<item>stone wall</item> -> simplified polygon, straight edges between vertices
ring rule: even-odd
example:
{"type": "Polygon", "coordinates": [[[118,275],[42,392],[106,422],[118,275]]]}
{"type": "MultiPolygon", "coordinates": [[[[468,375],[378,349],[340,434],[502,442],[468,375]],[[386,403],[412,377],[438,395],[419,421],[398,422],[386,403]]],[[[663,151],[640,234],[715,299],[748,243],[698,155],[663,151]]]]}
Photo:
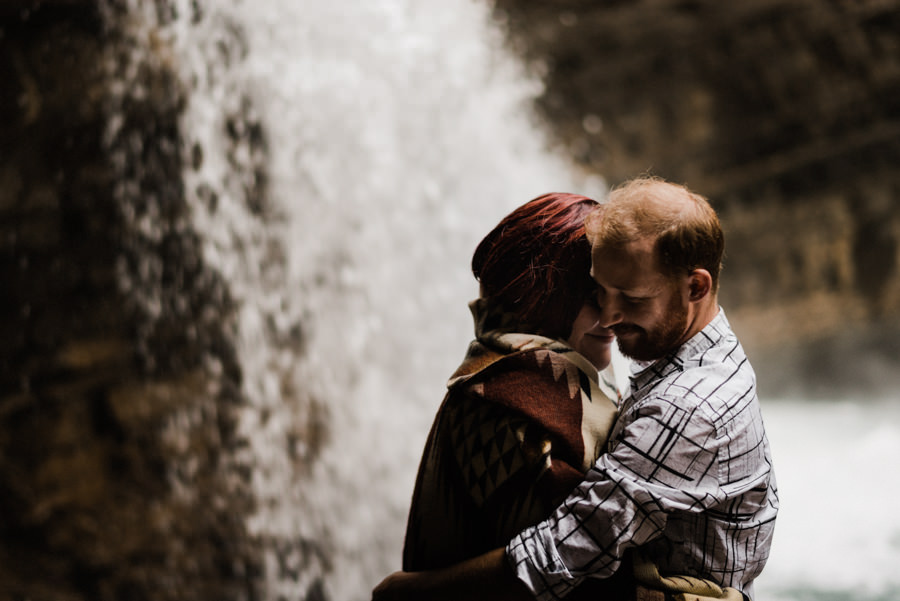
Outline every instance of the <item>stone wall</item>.
{"type": "Polygon", "coordinates": [[[261,568],[258,544],[245,532],[245,516],[252,510],[247,471],[235,463],[235,409],[240,403],[240,376],[227,335],[231,316],[225,287],[202,265],[196,236],[186,229],[177,123],[183,94],[167,65],[165,47],[152,48],[155,40],[130,38],[126,14],[114,4],[53,2],[6,4],[0,14],[0,107],[4,118],[0,134],[0,280],[3,284],[0,342],[0,599],[62,600],[67,599],[256,599],[261,568]]]}
{"type": "Polygon", "coordinates": [[[721,299],[771,392],[779,394],[793,383],[802,393],[841,393],[860,387],[891,388],[900,383],[894,374],[895,335],[900,329],[900,214],[897,210],[900,176],[894,167],[900,156],[900,6],[896,0],[733,0],[638,0],[609,2],[495,0],[497,20],[505,25],[510,43],[544,79],[547,89],[537,103],[556,141],[581,164],[615,182],[647,171],[684,184],[708,196],[721,214],[727,233],[727,253],[721,299]]]}

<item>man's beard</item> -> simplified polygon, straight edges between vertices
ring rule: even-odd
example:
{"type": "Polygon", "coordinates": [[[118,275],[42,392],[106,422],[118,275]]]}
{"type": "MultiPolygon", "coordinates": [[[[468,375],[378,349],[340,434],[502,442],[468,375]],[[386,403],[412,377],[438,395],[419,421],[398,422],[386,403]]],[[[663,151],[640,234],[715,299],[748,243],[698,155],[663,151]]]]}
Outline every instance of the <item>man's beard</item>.
{"type": "Polygon", "coordinates": [[[676,350],[680,344],[687,327],[687,307],[682,304],[678,295],[673,295],[666,312],[666,317],[660,325],[651,332],[632,324],[618,324],[611,327],[615,334],[637,332],[637,336],[629,340],[625,341],[618,339],[619,348],[623,355],[632,359],[640,361],[653,361],[659,359],[676,350]]]}

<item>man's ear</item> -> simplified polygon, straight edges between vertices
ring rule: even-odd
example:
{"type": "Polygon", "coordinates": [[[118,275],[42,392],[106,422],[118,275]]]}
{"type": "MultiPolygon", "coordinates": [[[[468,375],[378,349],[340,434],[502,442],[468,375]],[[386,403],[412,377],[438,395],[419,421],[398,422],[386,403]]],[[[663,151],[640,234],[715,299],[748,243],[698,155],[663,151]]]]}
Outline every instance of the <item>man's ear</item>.
{"type": "Polygon", "coordinates": [[[690,294],[689,298],[692,302],[701,300],[711,293],[712,289],[712,277],[706,269],[698,268],[691,271],[689,278],[689,286],[690,294]]]}

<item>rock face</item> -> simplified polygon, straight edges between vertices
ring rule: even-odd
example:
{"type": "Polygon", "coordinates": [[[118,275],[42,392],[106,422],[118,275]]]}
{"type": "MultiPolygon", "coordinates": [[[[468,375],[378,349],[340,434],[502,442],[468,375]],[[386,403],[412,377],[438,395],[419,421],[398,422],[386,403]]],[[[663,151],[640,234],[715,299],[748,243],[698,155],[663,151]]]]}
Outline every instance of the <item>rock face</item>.
{"type": "Polygon", "coordinates": [[[721,299],[758,369],[764,388],[778,395],[794,380],[800,392],[814,395],[855,388],[890,387],[900,383],[892,376],[900,311],[900,214],[897,210],[900,176],[894,168],[900,149],[900,3],[889,0],[817,2],[807,0],[669,1],[647,0],[604,2],[495,0],[497,18],[505,23],[511,45],[542,73],[547,87],[538,104],[557,140],[584,166],[605,176],[611,184],[647,171],[686,185],[710,197],[726,228],[728,246],[721,299]]]}
{"type": "Polygon", "coordinates": [[[226,290],[201,264],[195,236],[185,229],[177,121],[183,95],[163,60],[134,59],[137,42],[107,24],[125,19],[119,8],[58,1],[38,10],[4,8],[0,25],[0,106],[5,119],[0,132],[0,276],[3,282],[0,378],[0,599],[251,599],[257,597],[258,545],[245,533],[244,518],[253,507],[246,488],[249,475],[233,462],[236,441],[233,408],[240,403],[240,378],[226,334],[231,316],[226,290]]]}

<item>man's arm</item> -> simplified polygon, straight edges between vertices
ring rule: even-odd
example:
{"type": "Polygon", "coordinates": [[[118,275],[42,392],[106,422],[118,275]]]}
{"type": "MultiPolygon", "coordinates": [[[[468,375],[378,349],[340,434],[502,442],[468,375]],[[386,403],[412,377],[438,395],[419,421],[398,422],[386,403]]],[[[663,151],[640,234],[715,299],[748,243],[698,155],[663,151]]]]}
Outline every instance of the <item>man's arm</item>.
{"type": "Polygon", "coordinates": [[[533,595],[515,575],[507,562],[504,548],[499,548],[482,555],[445,568],[419,572],[396,572],[390,575],[374,588],[371,601],[534,601],[533,595]]]}

